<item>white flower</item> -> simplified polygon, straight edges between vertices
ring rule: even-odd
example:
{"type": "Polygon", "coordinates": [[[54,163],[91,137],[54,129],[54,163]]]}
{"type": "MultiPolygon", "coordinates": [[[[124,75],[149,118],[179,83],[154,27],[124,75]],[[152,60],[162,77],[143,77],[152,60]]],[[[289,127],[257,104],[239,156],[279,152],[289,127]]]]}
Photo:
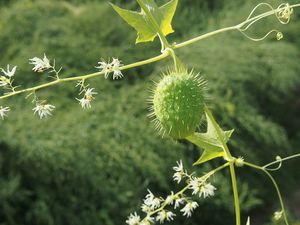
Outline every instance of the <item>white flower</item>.
{"type": "Polygon", "coordinates": [[[177,160],[177,166],[174,166],[173,169],[175,172],[173,176],[173,180],[177,182],[178,183],[180,183],[182,179],[185,175],[183,168],[183,164],[181,159],[179,162],[177,160]]]}
{"type": "Polygon", "coordinates": [[[121,64],[121,61],[116,58],[113,58],[113,60],[111,64],[112,64],[112,70],[114,71],[113,75],[113,79],[118,79],[124,77],[120,69],[120,67],[124,64],[121,64]]]}
{"type": "Polygon", "coordinates": [[[17,66],[14,66],[10,71],[10,65],[7,65],[7,69],[5,72],[5,70],[1,68],[2,73],[4,73],[4,75],[10,78],[13,76],[14,76],[14,75],[16,71],[17,66]]]}
{"type": "Polygon", "coordinates": [[[43,72],[43,71],[48,69],[52,67],[51,66],[49,60],[46,56],[45,53],[43,59],[41,59],[37,57],[35,57],[31,59],[29,59],[30,62],[29,63],[35,66],[33,68],[32,70],[36,72],[43,72]]]}
{"type": "Polygon", "coordinates": [[[166,218],[166,212],[167,211],[163,210],[159,212],[158,213],[156,217],[156,221],[161,222],[159,223],[163,223],[166,218]]]}
{"type": "Polygon", "coordinates": [[[184,174],[180,172],[175,172],[173,176],[173,180],[177,182],[179,184],[184,176],[184,174]]]}
{"type": "Polygon", "coordinates": [[[126,221],[127,224],[130,225],[139,225],[140,223],[140,217],[136,212],[132,214],[130,214],[130,215],[126,221]]]}
{"type": "Polygon", "coordinates": [[[120,69],[121,65],[122,67],[123,65],[119,59],[115,58],[114,57],[111,63],[103,61],[99,61],[98,64],[100,65],[95,67],[101,70],[100,71],[104,73],[105,78],[108,78],[109,73],[112,72],[113,72],[113,79],[118,79],[123,77],[123,75],[120,69]]]}
{"type": "Polygon", "coordinates": [[[159,212],[158,213],[156,217],[156,221],[161,222],[159,223],[163,223],[165,220],[169,221],[173,220],[173,217],[177,215],[173,213],[174,212],[168,211],[168,212],[164,210],[163,210],[159,212]]]}
{"type": "Polygon", "coordinates": [[[166,200],[165,198],[165,203],[168,205],[172,205],[174,201],[174,194],[172,191],[171,194],[167,196],[166,200]]]}
{"type": "Polygon", "coordinates": [[[172,213],[174,212],[168,211],[166,214],[167,221],[170,221],[174,219],[172,218],[176,216],[176,214],[172,213]]]}
{"type": "Polygon", "coordinates": [[[283,211],[276,211],[274,214],[274,218],[276,221],[281,219],[282,215],[283,215],[283,211]]]}
{"type": "Polygon", "coordinates": [[[114,70],[113,77],[113,79],[117,79],[125,77],[124,76],[120,70],[119,69],[117,70],[118,69],[114,70]]]}
{"type": "Polygon", "coordinates": [[[141,209],[143,212],[148,213],[152,211],[151,207],[145,204],[142,204],[141,209]]]}
{"type": "Polygon", "coordinates": [[[235,165],[238,167],[240,167],[244,166],[244,158],[242,157],[238,157],[235,161],[235,165]]]}
{"type": "Polygon", "coordinates": [[[55,108],[55,106],[48,104],[38,104],[31,110],[33,110],[35,115],[37,112],[40,118],[41,119],[45,117],[53,115],[51,113],[55,108]]]}
{"type": "Polygon", "coordinates": [[[3,121],[5,116],[6,117],[7,117],[7,113],[11,110],[10,109],[9,107],[4,107],[0,106],[0,116],[2,119],[3,121]]]}
{"type": "Polygon", "coordinates": [[[185,198],[179,198],[175,200],[174,209],[178,208],[180,205],[181,203],[182,205],[185,201],[185,198]]]}
{"type": "Polygon", "coordinates": [[[83,109],[86,109],[91,108],[91,101],[90,100],[85,98],[80,98],[82,99],[76,99],[80,102],[79,103],[83,109]]]}
{"type": "Polygon", "coordinates": [[[181,159],[179,162],[177,160],[176,164],[177,162],[177,166],[175,166],[174,165],[173,170],[177,172],[182,172],[183,170],[183,164],[181,159]]]}
{"type": "Polygon", "coordinates": [[[148,193],[145,198],[144,203],[145,205],[150,207],[151,210],[154,210],[160,207],[160,198],[155,197],[152,192],[148,189],[148,193]]]}
{"type": "Polygon", "coordinates": [[[95,99],[96,98],[92,95],[96,95],[97,93],[98,92],[94,92],[94,88],[88,88],[85,92],[84,97],[80,99],[75,98],[79,101],[79,103],[83,109],[91,108],[91,101],[95,99]]]}
{"type": "Polygon", "coordinates": [[[97,92],[94,92],[94,88],[88,88],[85,93],[85,98],[88,99],[93,100],[94,98],[94,96],[92,96],[97,94],[97,92]]]}
{"type": "Polygon", "coordinates": [[[183,216],[185,216],[190,217],[192,212],[193,212],[193,210],[197,208],[199,206],[198,203],[193,201],[194,202],[189,202],[185,205],[186,206],[179,211],[183,212],[183,216]]]}
{"type": "Polygon", "coordinates": [[[192,193],[193,195],[198,193],[200,190],[203,183],[203,180],[196,177],[192,177],[189,182],[190,186],[191,185],[190,189],[194,190],[193,191],[192,193]]]}
{"type": "Polygon", "coordinates": [[[204,198],[206,198],[214,195],[214,192],[216,189],[214,186],[209,183],[206,183],[202,185],[200,189],[199,197],[202,197],[202,194],[204,198]]]}
{"type": "Polygon", "coordinates": [[[104,72],[104,75],[107,80],[109,74],[112,70],[112,65],[109,63],[104,62],[106,61],[100,61],[98,62],[99,66],[97,66],[94,68],[100,69],[101,72],[104,72]]]}

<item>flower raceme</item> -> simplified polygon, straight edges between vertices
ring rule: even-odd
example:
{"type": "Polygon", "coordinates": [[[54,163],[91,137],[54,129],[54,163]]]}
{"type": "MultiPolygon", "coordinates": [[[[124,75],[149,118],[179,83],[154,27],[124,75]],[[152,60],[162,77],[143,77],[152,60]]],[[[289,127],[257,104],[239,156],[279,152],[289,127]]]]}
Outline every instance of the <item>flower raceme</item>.
{"type": "MultiPolygon", "coordinates": [[[[152,224],[156,222],[161,224],[167,221],[172,221],[176,215],[173,210],[179,209],[183,216],[190,217],[194,211],[199,205],[196,200],[192,200],[193,195],[198,195],[199,198],[206,198],[214,195],[215,187],[207,181],[211,174],[207,174],[203,177],[196,177],[195,175],[189,174],[184,169],[181,159],[173,169],[176,172],[173,174],[179,173],[183,173],[181,179],[186,179],[187,186],[180,191],[176,193],[172,191],[166,198],[155,196],[148,188],[148,192],[144,199],[142,204],[141,209],[146,215],[143,220],[136,212],[129,215],[126,221],[127,225],[148,225],[152,224]],[[191,196],[188,198],[188,190],[192,190],[191,196]]],[[[177,176],[174,176],[173,178],[178,184],[177,176]]]]}

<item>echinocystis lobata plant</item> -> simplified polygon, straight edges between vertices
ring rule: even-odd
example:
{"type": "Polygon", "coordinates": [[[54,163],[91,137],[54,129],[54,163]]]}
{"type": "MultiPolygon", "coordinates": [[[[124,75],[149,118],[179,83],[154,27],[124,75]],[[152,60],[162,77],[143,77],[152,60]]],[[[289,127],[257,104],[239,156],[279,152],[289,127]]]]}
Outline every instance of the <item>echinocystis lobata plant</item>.
{"type": "MultiPolygon", "coordinates": [[[[224,169],[229,168],[235,205],[236,225],[241,225],[240,206],[238,188],[235,171],[237,167],[247,166],[263,172],[269,177],[274,186],[277,193],[281,209],[274,214],[275,219],[279,220],[283,218],[286,225],[289,225],[280,191],[276,182],[270,172],[279,169],[283,161],[300,156],[300,153],[285,158],[277,157],[275,161],[263,166],[256,165],[245,161],[242,157],[233,157],[227,144],[230,139],[233,130],[223,131],[205,103],[205,94],[206,84],[204,80],[194,72],[188,72],[183,63],[176,54],[176,50],[221,33],[229,31],[238,31],[247,38],[254,41],[261,41],[274,32],[277,40],[283,39],[283,34],[277,30],[270,30],[262,38],[250,37],[247,33],[248,29],[264,18],[275,15],[280,23],[285,24],[289,22],[294,9],[300,7],[300,3],[291,5],[284,3],[275,8],[266,3],[261,3],[256,6],[245,20],[239,24],[223,28],[210,32],[180,43],[169,44],[167,36],[174,31],[172,27],[172,20],[177,7],[178,0],[171,0],[159,7],[154,0],[136,0],[141,8],[138,12],[124,9],[112,4],[113,9],[131,26],[137,31],[137,43],[153,41],[157,36],[161,43],[161,54],[151,58],[125,65],[117,58],[113,58],[106,61],[100,61],[96,67],[100,71],[86,75],[64,78],[60,77],[61,68],[57,69],[55,61],[50,62],[45,53],[42,58],[35,57],[29,60],[33,67],[33,71],[38,73],[49,72],[53,80],[47,83],[29,88],[22,89],[15,85],[14,75],[18,71],[16,66],[11,68],[8,64],[6,70],[1,68],[0,85],[3,89],[0,100],[27,92],[27,98],[32,96],[33,111],[42,119],[51,115],[55,108],[45,100],[39,99],[38,93],[41,89],[66,82],[77,81],[76,85],[82,98],[76,98],[83,109],[91,108],[91,102],[95,100],[96,90],[87,83],[88,79],[103,75],[106,79],[111,73],[113,79],[122,78],[124,70],[152,63],[170,57],[174,63],[174,68],[164,75],[156,86],[151,100],[152,104],[152,114],[158,129],[176,139],[184,139],[198,146],[202,151],[201,157],[193,164],[196,166],[219,157],[224,158],[224,163],[218,167],[207,172],[203,175],[197,177],[196,172],[189,173],[184,169],[182,161],[177,161],[177,166],[173,167],[175,172],[173,178],[178,183],[185,181],[186,186],[177,192],[171,191],[165,198],[157,197],[149,190],[143,202],[141,209],[145,216],[141,217],[136,212],[131,214],[125,222],[130,225],[147,225],[151,223],[169,221],[173,220],[176,215],[174,210],[178,210],[185,216],[190,217],[198,205],[197,201],[201,198],[211,197],[217,189],[209,182],[209,178],[214,174],[224,169]],[[206,132],[196,132],[204,116],[206,120],[206,132]],[[260,7],[269,8],[269,11],[259,14],[255,11],[260,7]],[[198,196],[198,200],[192,196],[198,196]],[[276,168],[271,167],[278,164],[276,168]]],[[[9,106],[0,106],[0,116],[3,120],[11,110],[9,106]]],[[[249,217],[246,225],[250,225],[249,217]]]]}

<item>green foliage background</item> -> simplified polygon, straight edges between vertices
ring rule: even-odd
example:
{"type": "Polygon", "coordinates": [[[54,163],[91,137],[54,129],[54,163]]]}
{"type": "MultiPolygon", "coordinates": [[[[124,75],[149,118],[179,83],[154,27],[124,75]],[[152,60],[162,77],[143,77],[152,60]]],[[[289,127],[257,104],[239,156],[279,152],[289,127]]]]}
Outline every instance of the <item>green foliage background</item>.
{"type": "MultiPolygon", "coordinates": [[[[19,96],[2,102],[1,105],[9,105],[12,109],[9,118],[1,122],[0,137],[0,225],[7,225],[80,225],[107,225],[124,224],[126,216],[131,212],[138,210],[147,188],[161,195],[180,188],[171,179],[172,174],[171,167],[180,159],[190,166],[201,153],[193,146],[185,142],[176,142],[158,135],[148,117],[147,100],[150,95],[149,89],[168,65],[169,60],[126,71],[124,80],[114,81],[100,77],[90,80],[91,85],[99,92],[91,110],[83,111],[75,99],[78,92],[72,83],[59,86],[40,92],[40,96],[46,98],[57,107],[53,117],[42,121],[33,115],[31,102],[19,96]]],[[[255,26],[252,35],[261,35],[273,27],[281,29],[286,36],[281,43],[272,38],[256,44],[236,33],[226,33],[178,51],[180,58],[190,67],[201,73],[209,82],[209,104],[224,129],[236,128],[230,144],[235,156],[244,156],[246,160],[262,164],[272,161],[276,155],[286,156],[300,151],[299,117],[300,109],[300,69],[299,58],[300,10],[296,10],[288,26],[279,26],[274,17],[255,26]]],[[[47,75],[33,74],[27,60],[35,56],[42,56],[44,52],[64,67],[62,76],[80,75],[97,71],[94,67],[100,58],[119,57],[125,64],[156,55],[160,51],[159,43],[134,45],[136,33],[123,22],[105,1],[81,0],[60,1],[52,0],[1,0],[0,5],[0,66],[4,68],[5,64],[18,65],[16,82],[24,87],[48,81],[47,75]]],[[[186,0],[180,2],[174,21],[175,34],[169,36],[170,40],[179,42],[208,31],[238,23],[248,15],[258,1],[210,0],[186,0]]],[[[270,223],[270,216],[278,206],[273,189],[266,177],[251,170],[242,169],[238,171],[244,220],[250,214],[253,224],[270,223]]],[[[213,181],[218,189],[215,198],[200,202],[200,207],[191,219],[187,220],[178,215],[173,224],[234,224],[234,214],[229,177],[226,171],[214,177],[213,181]]],[[[299,188],[300,174],[295,160],[284,165],[281,171],[274,173],[290,206],[290,214],[294,221],[299,220],[295,205],[300,204],[299,199],[293,201],[299,188]]],[[[217,160],[209,164],[196,168],[200,174],[222,162],[217,160]]],[[[133,10],[137,7],[135,1],[113,1],[133,10]]],[[[268,1],[276,6],[282,2],[268,1]]]]}

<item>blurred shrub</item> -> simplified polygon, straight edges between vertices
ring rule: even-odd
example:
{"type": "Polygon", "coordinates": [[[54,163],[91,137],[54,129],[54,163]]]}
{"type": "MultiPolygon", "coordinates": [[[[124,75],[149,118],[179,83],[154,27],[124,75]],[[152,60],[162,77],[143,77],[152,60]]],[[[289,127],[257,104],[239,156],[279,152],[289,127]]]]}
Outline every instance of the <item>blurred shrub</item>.
{"type": "MultiPolygon", "coordinates": [[[[17,97],[6,101],[13,109],[9,118],[1,123],[0,138],[0,225],[39,224],[71,225],[124,224],[125,216],[136,210],[148,187],[161,194],[166,194],[175,184],[170,181],[172,165],[181,158],[190,165],[200,155],[193,145],[158,137],[148,117],[146,100],[150,94],[148,90],[152,81],[158,78],[166,62],[125,71],[126,77],[121,81],[114,81],[97,78],[90,82],[99,92],[92,109],[87,111],[81,110],[75,99],[77,91],[72,83],[51,88],[40,93],[58,108],[52,118],[42,121],[32,115],[30,102],[17,97]]],[[[268,162],[278,154],[283,156],[293,153],[300,144],[294,131],[300,123],[296,106],[292,112],[285,112],[299,100],[295,94],[299,86],[299,43],[295,34],[299,21],[292,23],[293,29],[287,27],[288,35],[283,43],[269,39],[261,43],[253,43],[234,33],[225,34],[178,51],[179,55],[189,66],[204,75],[209,83],[211,100],[209,104],[223,127],[236,129],[231,143],[235,155],[243,155],[247,160],[263,163],[268,162]]],[[[111,9],[105,1],[49,1],[35,1],[23,0],[0,9],[0,61],[2,66],[8,63],[19,65],[16,80],[24,86],[30,86],[34,83],[47,81],[46,75],[33,75],[27,59],[36,56],[42,56],[44,52],[64,67],[63,76],[75,75],[92,72],[99,58],[118,57],[128,63],[158,54],[159,48],[157,39],[154,45],[145,44],[134,46],[135,34],[111,9]]],[[[171,36],[171,40],[187,38],[196,34],[234,23],[248,13],[253,4],[232,8],[230,12],[221,10],[229,5],[216,1],[189,1],[181,2],[175,20],[176,34],[171,36]],[[212,15],[221,19],[212,19],[212,15]]],[[[175,224],[232,224],[234,219],[230,180],[225,172],[214,177],[218,191],[214,199],[201,202],[201,209],[187,223],[179,214],[175,224]]],[[[270,191],[270,183],[255,173],[239,170],[240,193],[245,216],[259,205],[265,206],[267,200],[274,201],[275,192],[270,191]]],[[[286,167],[277,176],[285,179],[284,187],[294,190],[296,177],[283,176],[294,172],[293,167],[286,167]]],[[[218,161],[199,168],[201,172],[218,165],[218,161]]],[[[263,31],[270,29],[269,24],[259,28],[263,31]]],[[[129,8],[137,7],[134,3],[127,3],[129,8]]],[[[126,5],[126,0],[117,2],[126,5]]]]}

